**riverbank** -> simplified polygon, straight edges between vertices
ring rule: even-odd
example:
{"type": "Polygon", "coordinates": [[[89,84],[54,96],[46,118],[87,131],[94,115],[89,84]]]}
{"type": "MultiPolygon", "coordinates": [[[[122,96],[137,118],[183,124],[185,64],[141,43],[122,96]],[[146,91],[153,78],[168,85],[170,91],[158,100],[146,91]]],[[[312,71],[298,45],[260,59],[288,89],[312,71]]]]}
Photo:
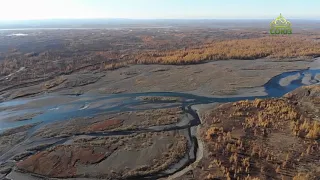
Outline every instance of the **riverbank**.
{"type": "MultiPolygon", "coordinates": [[[[264,94],[251,94],[251,96],[242,96],[238,95],[209,97],[177,92],[158,92],[124,93],[109,95],[104,95],[100,93],[93,93],[95,89],[83,95],[63,95],[66,91],[62,90],[46,96],[32,98],[18,99],[1,103],[2,115],[2,128],[11,128],[36,123],[21,131],[6,131],[0,135],[0,139],[4,144],[1,157],[3,172],[2,176],[13,177],[16,171],[50,177],[59,177],[68,178],[73,177],[86,178],[82,173],[78,173],[77,168],[91,178],[98,178],[97,174],[104,177],[122,177],[121,172],[126,171],[125,178],[134,177],[153,178],[168,177],[179,179],[184,177],[194,170],[205,165],[202,161],[202,157],[208,157],[205,143],[203,143],[202,128],[203,118],[204,104],[233,102],[241,100],[260,98],[279,97],[307,83],[319,83],[316,77],[319,73],[318,69],[282,72],[267,80],[263,86],[264,94]],[[57,161],[50,152],[55,151],[61,159],[66,156],[71,160],[79,158],[63,153],[66,148],[71,148],[74,153],[86,154],[80,161],[71,167],[63,161],[57,161]],[[19,121],[6,120],[16,116],[20,117],[38,110],[42,114],[36,114],[32,118],[19,121]],[[50,166],[57,163],[68,168],[67,174],[60,173],[60,168],[49,172],[45,170],[55,168],[50,166]],[[39,163],[37,156],[46,160],[48,167],[29,168],[39,163]],[[141,157],[139,168],[134,164],[135,158],[127,158],[123,165],[123,157],[129,156],[141,157]],[[85,147],[81,151],[75,152],[78,147],[85,147]],[[95,161],[89,161],[90,157],[96,157],[95,161]],[[101,167],[98,173],[94,166],[101,167]],[[103,171],[107,165],[110,169],[103,171]],[[22,137],[16,140],[11,137],[22,137]],[[292,74],[300,76],[292,78],[292,74]],[[141,148],[142,142],[146,142],[141,148]]],[[[81,88],[91,88],[98,85],[94,83],[81,88]]],[[[143,81],[137,83],[143,85],[143,81]]]]}
{"type": "Polygon", "coordinates": [[[237,95],[240,96],[250,96],[249,92],[258,95],[265,95],[264,89],[260,88],[273,77],[284,72],[300,70],[310,68],[310,63],[314,60],[297,60],[287,59],[281,60],[263,58],[265,59],[247,60],[234,60],[216,61],[192,65],[135,65],[111,71],[101,72],[76,72],[69,75],[60,76],[44,82],[32,83],[26,83],[22,86],[12,87],[3,87],[0,96],[3,101],[24,97],[42,95],[46,93],[50,94],[54,93],[58,94],[77,95],[85,94],[102,95],[125,93],[154,92],[184,92],[208,97],[237,95]],[[255,88],[252,92],[249,90],[255,88]]]}

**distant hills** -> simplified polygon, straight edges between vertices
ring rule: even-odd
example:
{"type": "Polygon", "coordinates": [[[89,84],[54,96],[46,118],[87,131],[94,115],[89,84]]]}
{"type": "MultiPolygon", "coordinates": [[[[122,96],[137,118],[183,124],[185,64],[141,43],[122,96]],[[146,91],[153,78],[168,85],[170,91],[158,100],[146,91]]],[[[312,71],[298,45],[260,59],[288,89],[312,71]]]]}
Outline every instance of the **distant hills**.
{"type": "MultiPolygon", "coordinates": [[[[267,28],[272,20],[273,19],[52,19],[50,20],[34,20],[12,21],[0,21],[0,29],[13,29],[46,28],[133,28],[142,27],[140,28],[151,27],[163,28],[172,27],[198,27],[221,28],[245,28],[249,27],[258,28],[267,28]]],[[[294,27],[301,28],[320,28],[320,20],[312,20],[294,19],[290,19],[294,27]]]]}

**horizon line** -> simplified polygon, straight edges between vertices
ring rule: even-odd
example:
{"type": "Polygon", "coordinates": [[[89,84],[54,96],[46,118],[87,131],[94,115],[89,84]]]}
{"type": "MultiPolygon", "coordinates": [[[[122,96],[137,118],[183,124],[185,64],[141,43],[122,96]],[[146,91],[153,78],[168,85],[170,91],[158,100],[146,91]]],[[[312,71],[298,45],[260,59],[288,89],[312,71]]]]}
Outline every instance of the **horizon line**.
{"type": "MultiPolygon", "coordinates": [[[[41,21],[60,20],[271,20],[276,18],[47,18],[45,19],[14,19],[10,20],[6,19],[0,19],[0,22],[6,22],[25,21],[41,21]]],[[[287,18],[285,19],[300,20],[320,20],[320,16],[319,18],[287,18]]]]}

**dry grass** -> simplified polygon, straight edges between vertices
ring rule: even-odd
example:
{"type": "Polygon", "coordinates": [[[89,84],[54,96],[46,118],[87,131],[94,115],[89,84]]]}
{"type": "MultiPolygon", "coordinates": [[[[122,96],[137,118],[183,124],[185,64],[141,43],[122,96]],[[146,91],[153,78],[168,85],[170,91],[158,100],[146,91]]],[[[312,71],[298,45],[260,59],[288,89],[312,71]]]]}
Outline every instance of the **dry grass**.
{"type": "Polygon", "coordinates": [[[182,109],[179,107],[175,107],[177,108],[168,108],[162,109],[148,110],[137,113],[137,116],[144,118],[136,124],[136,126],[143,127],[155,126],[173,124],[179,122],[183,113],[182,109]]]}
{"type": "Polygon", "coordinates": [[[115,70],[123,67],[127,67],[128,65],[128,63],[124,62],[120,62],[118,63],[113,63],[104,65],[103,69],[106,70],[115,70]]]}
{"type": "Polygon", "coordinates": [[[266,100],[257,99],[253,101],[242,101],[234,103],[233,106],[240,107],[242,108],[236,108],[234,115],[236,116],[242,113],[251,113],[245,119],[245,123],[242,125],[246,128],[252,128],[256,127],[267,128],[274,127],[272,128],[277,128],[283,125],[287,121],[295,121],[298,117],[298,113],[296,109],[285,100],[281,99],[277,100],[274,99],[266,100]]]}
{"type": "Polygon", "coordinates": [[[138,98],[139,100],[148,101],[175,101],[175,102],[183,100],[179,97],[170,97],[154,96],[142,96],[138,98]]]}
{"type": "Polygon", "coordinates": [[[217,178],[214,174],[224,174],[226,179],[264,179],[268,177],[273,179],[290,178],[303,179],[304,176],[298,174],[299,166],[307,167],[314,172],[307,178],[312,179],[317,176],[317,171],[313,168],[318,166],[318,156],[316,152],[320,150],[318,142],[320,130],[320,123],[310,118],[303,112],[301,112],[297,104],[285,98],[277,99],[258,99],[251,101],[246,100],[233,103],[222,104],[204,116],[207,127],[203,135],[209,151],[209,160],[207,180],[217,178]]]}
{"type": "MultiPolygon", "coordinates": [[[[195,34],[185,34],[183,39],[178,39],[167,36],[159,38],[167,42],[163,44],[162,40],[152,42],[153,45],[143,43],[149,38],[143,40],[139,39],[138,43],[133,39],[128,39],[122,42],[117,42],[112,45],[107,42],[111,47],[106,49],[103,45],[89,39],[85,39],[85,44],[74,42],[70,44],[58,51],[48,49],[42,52],[26,54],[17,50],[10,52],[4,53],[3,59],[0,64],[0,76],[4,78],[0,85],[5,86],[10,86],[18,84],[25,81],[51,79],[57,76],[69,74],[81,71],[97,71],[114,70],[136,64],[171,64],[175,65],[194,64],[214,60],[243,59],[272,58],[282,58],[311,57],[320,55],[320,42],[315,40],[318,36],[308,34],[287,36],[271,36],[263,35],[259,31],[245,37],[240,37],[242,33],[236,32],[230,32],[221,36],[215,36],[209,40],[204,35],[213,35],[207,31],[203,31],[203,35],[198,37],[199,31],[195,34]],[[18,71],[22,67],[26,68],[22,71],[18,71]],[[125,45],[132,44],[129,46],[125,45]]],[[[120,41],[119,37],[113,40],[120,41]]]]}
{"type": "Polygon", "coordinates": [[[306,119],[301,123],[297,122],[293,123],[293,130],[296,136],[303,137],[311,139],[315,139],[315,140],[320,138],[320,122],[318,121],[311,121],[306,119]]]}
{"type": "Polygon", "coordinates": [[[309,56],[320,55],[320,43],[309,40],[304,37],[294,36],[284,36],[280,37],[267,37],[247,39],[231,40],[220,41],[183,50],[167,51],[158,52],[158,51],[143,53],[135,56],[136,63],[141,64],[152,64],[156,63],[165,64],[193,64],[210,60],[245,59],[254,59],[267,57],[278,58],[289,58],[305,56],[309,56]]]}
{"type": "Polygon", "coordinates": [[[167,152],[163,152],[162,157],[158,159],[153,161],[152,165],[146,166],[138,167],[127,172],[121,177],[124,179],[137,178],[142,177],[148,175],[154,174],[154,173],[163,171],[171,165],[177,162],[184,156],[188,149],[186,138],[183,136],[176,135],[176,137],[178,141],[169,148],[168,148],[167,152]]]}
{"type": "Polygon", "coordinates": [[[58,76],[60,77],[56,77],[55,79],[44,83],[43,88],[47,90],[55,87],[65,82],[66,80],[67,82],[67,78],[66,78],[63,76],[58,76]]]}
{"type": "Polygon", "coordinates": [[[293,177],[293,180],[309,180],[310,178],[311,177],[307,174],[299,173],[297,175],[293,177]]]}

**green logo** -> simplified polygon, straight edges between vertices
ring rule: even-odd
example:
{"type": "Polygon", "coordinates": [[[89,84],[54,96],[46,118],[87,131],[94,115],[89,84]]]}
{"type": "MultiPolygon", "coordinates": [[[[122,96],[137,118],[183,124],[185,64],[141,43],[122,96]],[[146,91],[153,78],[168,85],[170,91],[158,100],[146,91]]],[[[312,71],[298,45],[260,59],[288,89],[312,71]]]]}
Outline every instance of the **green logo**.
{"type": "Polygon", "coordinates": [[[270,23],[270,34],[292,34],[292,32],[291,23],[287,20],[280,14],[280,16],[279,16],[270,23]]]}

